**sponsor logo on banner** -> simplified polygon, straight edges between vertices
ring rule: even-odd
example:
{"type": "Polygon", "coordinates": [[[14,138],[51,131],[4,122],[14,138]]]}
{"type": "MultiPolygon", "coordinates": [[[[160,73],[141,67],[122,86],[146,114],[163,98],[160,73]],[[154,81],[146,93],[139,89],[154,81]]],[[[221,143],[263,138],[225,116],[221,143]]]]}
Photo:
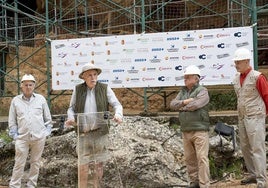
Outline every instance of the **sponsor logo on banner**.
{"type": "Polygon", "coordinates": [[[216,46],[221,49],[227,48],[230,48],[231,44],[221,43],[220,43],[216,46]]]}
{"type": "Polygon", "coordinates": [[[193,41],[196,39],[190,35],[192,34],[187,34],[185,38],[183,38],[183,41],[188,41],[186,42],[193,41]]]}
{"type": "Polygon", "coordinates": [[[115,77],[114,80],[110,81],[114,84],[122,84],[122,80],[119,79],[119,77],[115,77]]]}
{"type": "Polygon", "coordinates": [[[199,35],[199,38],[208,39],[213,39],[214,37],[214,35],[212,34],[209,34],[205,35],[199,35]]]}
{"type": "Polygon", "coordinates": [[[105,41],[105,44],[106,46],[111,45],[115,45],[119,42],[117,40],[115,41],[105,41]]]}
{"type": "Polygon", "coordinates": [[[101,79],[97,81],[100,81],[98,82],[104,83],[108,83],[110,81],[106,79],[101,79]]]}
{"type": "Polygon", "coordinates": [[[146,62],[147,61],[146,58],[137,58],[139,59],[134,59],[134,62],[146,62]]]}
{"type": "Polygon", "coordinates": [[[124,69],[115,69],[111,72],[116,73],[121,73],[125,71],[124,69]]]}
{"type": "Polygon", "coordinates": [[[167,49],[168,52],[178,52],[179,50],[179,48],[175,48],[175,45],[171,45],[170,48],[167,49]]]}
{"type": "Polygon", "coordinates": [[[63,58],[65,58],[67,55],[67,53],[61,52],[59,54],[58,52],[58,57],[63,58]]]}
{"type": "Polygon", "coordinates": [[[128,54],[131,54],[135,52],[135,49],[123,49],[123,53],[124,52],[128,54]]]}
{"type": "Polygon", "coordinates": [[[169,58],[167,57],[169,60],[170,61],[178,61],[179,59],[179,57],[177,56],[174,56],[170,57],[169,58]]]}
{"type": "Polygon", "coordinates": [[[86,57],[88,55],[86,53],[80,52],[79,55],[81,57],[86,57]]]}
{"type": "Polygon", "coordinates": [[[125,59],[121,59],[120,62],[123,63],[131,63],[132,61],[132,59],[130,58],[123,58],[125,59]]]}
{"type": "Polygon", "coordinates": [[[92,56],[96,55],[96,56],[100,55],[104,55],[104,52],[102,51],[92,51],[91,54],[92,56]]]}
{"type": "Polygon", "coordinates": [[[182,60],[191,60],[197,58],[194,56],[182,56],[182,60]]]}
{"type": "Polygon", "coordinates": [[[96,47],[98,47],[103,46],[99,43],[93,42],[93,46],[96,47]]]}
{"type": "Polygon", "coordinates": [[[129,70],[126,71],[130,74],[136,74],[140,71],[134,68],[136,67],[132,66],[131,67],[129,70]]]}
{"type": "Polygon", "coordinates": [[[199,54],[199,59],[203,60],[207,59],[211,59],[212,55],[202,54],[200,56],[199,54]]]}
{"type": "Polygon", "coordinates": [[[214,48],[216,46],[212,45],[202,45],[201,44],[200,49],[205,49],[214,48]]]}
{"type": "Polygon", "coordinates": [[[149,49],[147,48],[138,48],[137,51],[138,53],[147,52],[145,53],[149,52],[149,49]]]}
{"type": "Polygon", "coordinates": [[[74,79],[70,80],[72,82],[70,83],[79,84],[83,82],[83,81],[80,80],[82,79],[74,79]]]}
{"type": "Polygon", "coordinates": [[[144,67],[143,66],[142,71],[152,72],[155,72],[157,70],[156,67],[144,67]]]}
{"type": "Polygon", "coordinates": [[[181,65],[177,65],[179,66],[175,66],[175,70],[182,71],[183,70],[183,66],[181,65]]]}
{"type": "Polygon", "coordinates": [[[152,51],[154,52],[159,51],[164,51],[164,48],[152,48],[151,52],[152,51]]]}
{"type": "Polygon", "coordinates": [[[173,69],[170,67],[159,67],[159,70],[162,71],[168,71],[173,69]]]}
{"type": "Polygon", "coordinates": [[[152,40],[152,42],[163,42],[164,41],[163,37],[153,37],[152,40]]]}
{"type": "Polygon", "coordinates": [[[179,77],[175,77],[176,82],[177,81],[184,80],[184,76],[177,76],[179,77]]]}
{"type": "Polygon", "coordinates": [[[198,49],[199,48],[195,45],[193,45],[185,46],[187,45],[183,46],[183,49],[194,50],[198,49]]]}
{"type": "Polygon", "coordinates": [[[75,42],[70,45],[74,48],[78,48],[80,45],[80,43],[76,42],[75,42]]]}
{"type": "Polygon", "coordinates": [[[142,43],[148,43],[150,40],[150,38],[139,38],[136,40],[142,43]]]}
{"type": "Polygon", "coordinates": [[[110,63],[111,64],[116,64],[118,61],[118,59],[107,59],[106,61],[110,63]]]}
{"type": "Polygon", "coordinates": [[[238,38],[247,36],[249,34],[246,32],[242,32],[238,31],[240,32],[235,32],[234,35],[234,37],[238,37],[238,38]]]}
{"type": "Polygon", "coordinates": [[[58,72],[57,70],[56,75],[57,76],[63,76],[68,74],[68,72],[58,72]]]}
{"type": "Polygon", "coordinates": [[[158,81],[164,82],[165,81],[169,81],[170,79],[170,77],[160,76],[159,78],[158,76],[158,81]]]}
{"type": "Polygon", "coordinates": [[[223,54],[221,54],[217,55],[217,58],[220,59],[225,58],[231,56],[227,53],[223,54]]]}
{"type": "Polygon", "coordinates": [[[167,41],[172,41],[179,40],[179,37],[169,37],[168,36],[167,41]]]}
{"type": "Polygon", "coordinates": [[[228,33],[223,33],[225,34],[217,34],[216,37],[218,38],[228,37],[232,36],[228,33]]]}
{"type": "Polygon", "coordinates": [[[56,50],[57,49],[65,47],[65,45],[63,44],[57,44],[59,45],[55,45],[56,50]]]}
{"type": "Polygon", "coordinates": [[[126,81],[129,82],[139,82],[140,80],[140,78],[126,78],[126,81]]]}
{"type": "Polygon", "coordinates": [[[219,69],[223,68],[224,64],[222,64],[216,63],[218,64],[214,64],[210,67],[213,69],[219,70],[219,69]]]}
{"type": "Polygon", "coordinates": [[[240,47],[248,46],[250,44],[247,42],[241,42],[243,43],[238,43],[235,45],[239,48],[240,47]]]}
{"type": "Polygon", "coordinates": [[[147,81],[145,82],[150,81],[155,81],[155,78],[150,77],[152,78],[148,77],[144,77],[143,76],[142,81],[147,81]]]}
{"type": "Polygon", "coordinates": [[[161,59],[159,58],[155,55],[152,60],[151,58],[150,61],[152,63],[161,63],[161,59]]]}

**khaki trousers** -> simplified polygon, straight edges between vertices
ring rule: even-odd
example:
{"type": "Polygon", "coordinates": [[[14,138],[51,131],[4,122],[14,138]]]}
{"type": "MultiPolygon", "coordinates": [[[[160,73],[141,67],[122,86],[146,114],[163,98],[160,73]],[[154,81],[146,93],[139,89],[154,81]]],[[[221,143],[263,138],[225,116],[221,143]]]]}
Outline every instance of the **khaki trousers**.
{"type": "Polygon", "coordinates": [[[44,139],[34,140],[23,140],[17,139],[15,142],[15,163],[13,169],[12,176],[9,184],[9,188],[21,188],[21,181],[24,173],[24,169],[29,152],[30,150],[30,167],[28,180],[27,185],[27,187],[32,188],[37,186],[37,181],[39,173],[41,155],[42,155],[45,144],[46,137],[42,138],[44,139]]]}
{"type": "Polygon", "coordinates": [[[239,132],[240,144],[243,156],[247,169],[250,174],[250,176],[256,178],[257,182],[260,183],[264,184],[267,180],[266,167],[266,153],[265,138],[266,134],[265,123],[265,118],[257,117],[255,118],[247,118],[239,119],[239,132]]]}
{"type": "Polygon", "coordinates": [[[183,137],[184,153],[186,165],[187,170],[190,182],[199,182],[199,186],[202,188],[208,188],[210,184],[210,180],[209,161],[208,157],[209,145],[209,135],[207,131],[192,131],[188,132],[183,132],[183,137]]]}

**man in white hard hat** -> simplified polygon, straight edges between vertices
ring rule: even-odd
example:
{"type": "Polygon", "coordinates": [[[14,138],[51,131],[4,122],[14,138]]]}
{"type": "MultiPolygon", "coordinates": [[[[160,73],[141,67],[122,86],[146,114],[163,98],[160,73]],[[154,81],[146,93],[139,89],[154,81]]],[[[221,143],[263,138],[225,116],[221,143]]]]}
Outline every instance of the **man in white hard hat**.
{"type": "Polygon", "coordinates": [[[245,184],[256,183],[258,188],[266,188],[267,175],[266,174],[266,153],[265,138],[266,136],[265,119],[268,113],[268,85],[266,77],[261,73],[252,69],[250,65],[250,61],[252,57],[251,53],[248,49],[244,48],[240,48],[235,51],[233,61],[234,59],[235,67],[238,73],[234,79],[234,87],[237,97],[238,123],[239,129],[239,133],[241,148],[246,166],[248,171],[250,175],[241,181],[241,184],[245,184]]]}
{"type": "MultiPolygon", "coordinates": [[[[113,107],[115,113],[114,114],[113,120],[118,123],[121,123],[123,119],[123,110],[122,106],[115,95],[112,89],[106,84],[98,82],[98,75],[103,71],[98,67],[93,64],[89,63],[83,66],[79,77],[85,81],[81,84],[79,84],[74,88],[70,103],[70,107],[68,110],[68,119],[66,122],[67,126],[75,124],[75,114],[82,113],[86,114],[109,111],[109,104],[113,107]]],[[[98,156],[102,156],[100,151],[103,151],[103,156],[108,143],[108,131],[104,133],[97,133],[101,131],[101,128],[95,127],[90,128],[86,133],[79,137],[79,147],[83,146],[79,151],[83,153],[84,156],[97,156],[91,148],[95,148],[96,153],[98,149],[98,156]]],[[[79,166],[80,175],[79,180],[79,188],[87,188],[89,183],[93,184],[92,187],[98,187],[103,174],[102,170],[102,162],[93,161],[92,164],[88,164],[88,162],[79,166]],[[90,172],[94,172],[93,177],[93,182],[88,182],[89,168],[94,169],[90,172]]]]}
{"type": "Polygon", "coordinates": [[[52,120],[49,108],[46,100],[42,95],[34,93],[35,84],[36,82],[34,77],[30,74],[26,74],[22,77],[20,86],[21,88],[22,94],[18,95],[12,99],[9,111],[9,118],[8,122],[9,126],[9,135],[14,139],[15,143],[15,162],[11,179],[9,185],[10,188],[21,188],[21,181],[24,174],[24,169],[29,152],[30,152],[30,167],[29,174],[27,182],[27,188],[32,188],[37,187],[37,183],[39,172],[41,156],[44,148],[46,137],[51,134],[52,120]]]}
{"type": "Polygon", "coordinates": [[[209,161],[208,157],[209,147],[209,126],[210,126],[208,109],[209,97],[207,89],[199,84],[200,76],[200,69],[194,65],[190,65],[185,69],[184,74],[184,81],[185,85],[178,94],[175,99],[172,100],[170,104],[171,109],[178,110],[179,112],[179,117],[183,140],[184,152],[186,166],[190,182],[188,188],[208,188],[210,184],[210,180],[209,161]]]}

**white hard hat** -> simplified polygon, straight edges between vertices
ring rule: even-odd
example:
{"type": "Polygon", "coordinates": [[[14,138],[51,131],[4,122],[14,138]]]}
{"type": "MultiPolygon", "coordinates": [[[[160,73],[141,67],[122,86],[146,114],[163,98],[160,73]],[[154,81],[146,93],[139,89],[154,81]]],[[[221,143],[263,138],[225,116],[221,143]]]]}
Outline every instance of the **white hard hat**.
{"type": "Polygon", "coordinates": [[[26,74],[22,77],[21,82],[22,84],[22,82],[28,80],[26,81],[31,81],[36,82],[34,77],[30,74],[26,74]]]}
{"type": "Polygon", "coordinates": [[[236,61],[244,60],[249,59],[251,59],[251,53],[248,49],[244,48],[240,48],[235,51],[233,60],[236,61]]]}
{"type": "Polygon", "coordinates": [[[184,75],[196,75],[200,76],[200,70],[197,66],[193,65],[189,65],[188,68],[187,66],[184,72],[184,75]]]}
{"type": "Polygon", "coordinates": [[[92,63],[89,63],[85,64],[82,68],[82,70],[80,74],[79,73],[79,78],[83,79],[82,78],[82,74],[87,71],[90,70],[96,70],[98,74],[99,75],[102,71],[102,70],[93,64],[92,63]]]}

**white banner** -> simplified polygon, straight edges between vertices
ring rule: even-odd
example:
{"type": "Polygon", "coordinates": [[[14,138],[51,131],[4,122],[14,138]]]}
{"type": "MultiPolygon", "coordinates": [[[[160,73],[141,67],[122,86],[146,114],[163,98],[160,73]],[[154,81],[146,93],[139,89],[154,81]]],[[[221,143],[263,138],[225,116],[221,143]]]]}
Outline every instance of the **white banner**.
{"type": "MultiPolygon", "coordinates": [[[[102,69],[102,73],[98,77],[100,82],[107,83],[113,88],[161,87],[168,86],[179,86],[184,85],[183,76],[183,71],[185,67],[191,64],[197,65],[201,70],[201,84],[208,85],[231,84],[236,72],[233,61],[234,51],[240,47],[245,47],[253,52],[253,37],[252,28],[248,27],[235,27],[237,28],[214,29],[176,32],[160,33],[136,35],[125,35],[102,37],[59,40],[53,40],[51,44],[52,64],[52,90],[66,90],[73,89],[76,84],[83,82],[78,77],[83,65],[87,63],[93,63],[102,69]]],[[[253,67],[253,59],[251,63],[253,67]]]]}

